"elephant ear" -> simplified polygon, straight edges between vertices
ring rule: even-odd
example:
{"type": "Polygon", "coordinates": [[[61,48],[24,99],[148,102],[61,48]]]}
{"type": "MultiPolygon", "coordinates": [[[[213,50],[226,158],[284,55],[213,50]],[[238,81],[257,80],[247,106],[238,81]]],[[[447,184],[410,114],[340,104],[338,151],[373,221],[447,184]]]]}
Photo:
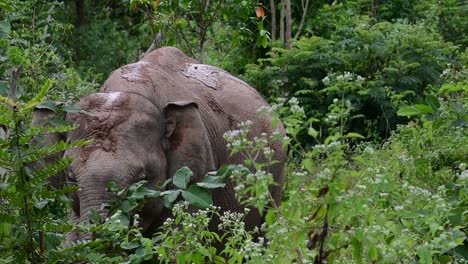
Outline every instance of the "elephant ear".
{"type": "Polygon", "coordinates": [[[215,169],[212,150],[205,126],[202,120],[196,103],[189,101],[178,101],[169,103],[165,106],[163,113],[165,120],[165,133],[164,135],[166,143],[167,176],[171,178],[179,168],[186,166],[190,168],[194,174],[194,180],[197,181],[207,174],[206,173],[215,169]]]}
{"type": "MultiPolygon", "coordinates": [[[[31,124],[33,126],[39,126],[46,127],[51,126],[50,121],[52,119],[58,114],[50,109],[44,108],[35,108],[32,119],[31,124]]],[[[56,133],[50,134],[48,133],[32,140],[33,144],[34,144],[40,147],[43,147],[57,143],[66,139],[65,135],[61,133],[56,133]]],[[[59,174],[48,178],[49,184],[56,188],[60,188],[64,186],[66,182],[66,177],[64,173],[59,173],[59,174]]],[[[58,160],[63,156],[63,152],[59,152],[49,156],[44,159],[45,164],[50,164],[58,160]]],[[[35,169],[39,169],[44,167],[44,164],[39,161],[30,165],[35,169]]],[[[65,116],[65,113],[61,114],[65,116]]]]}

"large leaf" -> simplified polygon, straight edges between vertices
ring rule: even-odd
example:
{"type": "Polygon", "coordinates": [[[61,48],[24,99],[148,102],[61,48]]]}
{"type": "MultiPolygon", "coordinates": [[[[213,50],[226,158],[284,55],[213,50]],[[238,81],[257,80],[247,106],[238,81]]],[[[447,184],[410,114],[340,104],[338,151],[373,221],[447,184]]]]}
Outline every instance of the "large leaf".
{"type": "Polygon", "coordinates": [[[11,27],[9,22],[7,21],[0,21],[0,38],[9,38],[9,34],[11,30],[11,27]]]}
{"type": "Polygon", "coordinates": [[[397,114],[401,116],[412,116],[426,114],[433,114],[434,111],[430,106],[421,104],[417,104],[412,106],[404,107],[398,110],[397,114]]]}
{"type": "Polygon", "coordinates": [[[440,106],[439,100],[433,95],[429,95],[425,98],[425,102],[434,110],[437,110],[440,106]]]}
{"type": "Polygon", "coordinates": [[[82,110],[79,106],[71,104],[67,104],[69,105],[64,105],[63,107],[63,111],[71,113],[77,113],[82,111],[82,110]]]}
{"type": "Polygon", "coordinates": [[[203,209],[210,207],[213,203],[211,195],[208,191],[196,185],[192,185],[187,191],[183,191],[182,193],[182,197],[191,205],[198,208],[203,209]]]}
{"type": "Polygon", "coordinates": [[[142,199],[149,198],[156,198],[160,196],[161,192],[149,189],[142,185],[140,185],[135,189],[130,189],[131,193],[132,191],[131,198],[132,198],[140,200],[142,199]]]}
{"type": "Polygon", "coordinates": [[[162,195],[164,198],[164,203],[165,207],[171,209],[173,206],[174,202],[182,191],[180,190],[169,190],[171,191],[166,191],[161,193],[161,197],[162,195]]]}
{"type": "Polygon", "coordinates": [[[46,101],[36,106],[37,109],[48,109],[53,111],[56,112],[58,111],[58,103],[54,101],[46,101]]]}
{"type": "Polygon", "coordinates": [[[207,182],[198,182],[200,183],[196,183],[197,186],[209,189],[222,188],[226,186],[226,184],[224,183],[207,182]]]}
{"type": "Polygon", "coordinates": [[[173,184],[177,187],[181,189],[186,189],[191,177],[192,177],[193,173],[192,172],[189,168],[185,166],[176,171],[176,172],[173,178],[173,184]]]}
{"type": "Polygon", "coordinates": [[[219,171],[215,173],[210,173],[202,179],[202,181],[195,184],[197,185],[204,188],[212,189],[217,188],[221,188],[225,187],[226,184],[224,183],[225,179],[225,171],[221,172],[222,177],[218,175],[219,171]]]}
{"type": "Polygon", "coordinates": [[[45,207],[48,203],[53,202],[53,199],[47,198],[48,199],[44,199],[35,203],[34,206],[35,207],[39,209],[41,209],[45,207]]]}
{"type": "Polygon", "coordinates": [[[4,223],[0,222],[0,236],[7,235],[11,235],[11,230],[13,225],[9,223],[4,223]]]}

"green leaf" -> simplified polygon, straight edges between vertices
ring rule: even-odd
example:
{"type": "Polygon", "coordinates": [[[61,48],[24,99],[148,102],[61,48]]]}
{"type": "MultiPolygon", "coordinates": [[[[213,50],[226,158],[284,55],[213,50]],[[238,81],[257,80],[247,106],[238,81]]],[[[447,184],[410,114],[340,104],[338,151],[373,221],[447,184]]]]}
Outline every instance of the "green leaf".
{"type": "Polygon", "coordinates": [[[222,168],[217,172],[210,172],[203,178],[201,182],[196,183],[196,185],[204,188],[211,189],[217,188],[221,188],[225,187],[225,178],[227,174],[227,167],[229,166],[225,166],[222,168]]]}
{"type": "Polygon", "coordinates": [[[352,132],[349,133],[343,137],[347,138],[356,138],[365,139],[365,137],[358,133],[352,132]]]}
{"type": "Polygon", "coordinates": [[[78,113],[82,111],[82,109],[78,106],[71,104],[69,105],[64,105],[63,107],[63,111],[71,113],[78,113]]]}
{"type": "Polygon", "coordinates": [[[156,198],[160,196],[161,192],[149,189],[143,186],[139,186],[136,190],[133,191],[130,197],[134,199],[140,200],[150,198],[156,198]]]}
{"type": "Polygon", "coordinates": [[[208,191],[202,188],[195,185],[192,185],[187,191],[183,191],[182,193],[182,197],[191,205],[198,208],[203,209],[210,207],[213,203],[211,195],[208,191]]]}
{"type": "Polygon", "coordinates": [[[161,193],[161,197],[162,195],[164,198],[164,203],[165,207],[170,209],[174,206],[173,205],[174,202],[182,191],[180,190],[169,190],[171,191],[166,191],[161,193]]]}
{"type": "Polygon", "coordinates": [[[138,206],[138,203],[134,200],[126,200],[122,202],[121,206],[122,212],[127,213],[131,212],[134,209],[138,206]]]}
{"type": "Polygon", "coordinates": [[[317,130],[315,130],[311,125],[308,129],[308,134],[313,137],[316,138],[317,138],[317,137],[319,133],[317,130]]]}
{"type": "Polygon", "coordinates": [[[8,223],[1,223],[0,221],[0,236],[5,235],[10,235],[11,233],[12,224],[8,223]]]}
{"type": "Polygon", "coordinates": [[[309,159],[307,158],[302,161],[304,167],[308,172],[312,172],[313,168],[313,163],[312,159],[309,159]]]}
{"type": "Polygon", "coordinates": [[[378,254],[377,247],[373,244],[369,243],[369,248],[368,253],[369,259],[373,262],[377,261],[378,259],[378,254]]]}
{"type": "Polygon", "coordinates": [[[249,170],[245,167],[241,165],[224,165],[216,172],[215,176],[219,178],[223,181],[224,181],[224,178],[229,177],[231,176],[234,171],[242,171],[245,173],[249,173],[249,170]]]}
{"type": "Polygon", "coordinates": [[[353,250],[353,255],[355,261],[356,259],[357,263],[362,263],[362,242],[356,237],[354,235],[351,239],[351,243],[353,250]]]}
{"type": "Polygon", "coordinates": [[[49,123],[56,127],[61,127],[66,126],[71,124],[67,122],[63,117],[57,116],[54,118],[49,120],[49,123]]]}
{"type": "Polygon", "coordinates": [[[137,240],[134,240],[130,241],[125,241],[120,244],[120,247],[123,249],[129,250],[137,248],[140,246],[139,242],[137,240]]]}
{"type": "Polygon", "coordinates": [[[116,192],[120,189],[117,184],[117,183],[113,181],[109,181],[107,185],[107,191],[112,192],[116,192]]]}
{"type": "Polygon", "coordinates": [[[404,107],[398,110],[397,114],[401,116],[412,116],[426,114],[433,114],[434,111],[430,106],[421,104],[417,104],[412,106],[404,107]]]}
{"type": "Polygon", "coordinates": [[[431,222],[430,224],[429,222],[429,227],[432,234],[434,236],[437,231],[439,230],[440,226],[437,222],[431,222]]]}
{"type": "Polygon", "coordinates": [[[434,111],[438,109],[440,106],[439,100],[433,95],[428,95],[425,99],[425,101],[434,111]]]}
{"type": "Polygon", "coordinates": [[[328,217],[331,223],[337,216],[339,216],[341,212],[342,213],[343,204],[340,202],[331,202],[333,203],[329,203],[328,208],[328,217]]]}
{"type": "Polygon", "coordinates": [[[54,101],[45,101],[35,107],[38,109],[48,109],[52,111],[57,112],[58,110],[58,103],[54,101]]]}
{"type": "Polygon", "coordinates": [[[160,189],[164,189],[168,184],[172,182],[172,178],[167,179],[161,186],[160,189]]]}
{"type": "Polygon", "coordinates": [[[276,212],[274,210],[270,209],[269,209],[266,214],[265,216],[265,220],[268,225],[271,226],[276,223],[276,212]]]}
{"type": "Polygon", "coordinates": [[[173,184],[177,187],[181,189],[186,189],[191,177],[192,177],[193,173],[192,172],[189,168],[185,166],[176,171],[176,172],[173,178],[173,184]]]}
{"type": "Polygon", "coordinates": [[[177,264],[182,263],[187,263],[186,259],[186,255],[184,254],[177,254],[176,257],[176,262],[177,264]]]}
{"type": "Polygon", "coordinates": [[[199,182],[195,184],[197,185],[197,186],[208,189],[223,188],[227,185],[225,183],[221,183],[205,182],[199,182]]]}
{"type": "Polygon", "coordinates": [[[417,250],[417,254],[419,257],[419,263],[429,264],[433,262],[432,261],[431,250],[427,247],[421,247],[417,250]]]}
{"type": "Polygon", "coordinates": [[[455,252],[456,252],[463,257],[463,258],[468,259],[468,240],[465,244],[459,245],[459,246],[455,248],[455,252]]]}
{"type": "Polygon", "coordinates": [[[463,86],[459,85],[455,85],[446,83],[447,84],[443,84],[440,90],[442,92],[458,92],[463,90],[463,86]]]}
{"type": "Polygon", "coordinates": [[[39,209],[43,209],[48,203],[53,201],[53,199],[47,198],[48,199],[44,199],[35,203],[34,206],[35,207],[39,209]]]}
{"type": "Polygon", "coordinates": [[[263,48],[267,48],[269,43],[268,40],[267,36],[262,36],[262,40],[261,43],[263,48]]]}
{"type": "Polygon", "coordinates": [[[0,21],[0,38],[9,38],[9,34],[11,30],[11,26],[9,22],[7,21],[0,21]]]}

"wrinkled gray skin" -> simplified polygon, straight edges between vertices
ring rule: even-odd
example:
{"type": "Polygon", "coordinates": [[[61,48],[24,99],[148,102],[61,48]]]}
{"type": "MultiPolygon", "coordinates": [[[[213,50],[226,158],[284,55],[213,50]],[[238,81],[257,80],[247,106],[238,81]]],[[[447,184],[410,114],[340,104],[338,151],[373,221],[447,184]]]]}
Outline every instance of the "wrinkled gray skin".
{"type": "MultiPolygon", "coordinates": [[[[85,220],[91,209],[99,210],[112,196],[105,190],[109,181],[116,181],[122,188],[140,180],[147,180],[150,186],[160,183],[173,176],[174,172],[182,166],[187,166],[194,172],[195,180],[200,180],[206,173],[217,169],[224,164],[240,164],[243,160],[238,156],[230,157],[223,135],[226,131],[236,129],[238,123],[248,120],[255,122],[250,137],[264,133],[271,134],[271,117],[259,119],[256,113],[259,108],[268,105],[256,91],[244,82],[215,67],[201,64],[185,55],[176,48],[166,47],[154,51],[136,63],[124,66],[113,72],[98,92],[83,98],[76,104],[94,115],[68,114],[66,118],[80,126],[66,135],[48,135],[40,144],[48,144],[64,138],[72,141],[77,139],[94,138],[93,144],[77,149],[67,150],[64,154],[75,158],[66,175],[60,175],[51,179],[51,185],[60,186],[66,181],[79,186],[79,190],[73,197],[72,218],[85,220]]],[[[145,234],[149,235],[156,230],[169,215],[161,200],[155,199],[147,203],[140,214],[142,219],[141,224],[145,234]]],[[[212,190],[214,205],[221,206],[222,210],[243,211],[243,207],[236,201],[232,184],[228,182],[225,188],[212,190]]],[[[285,155],[279,142],[269,144],[275,152],[275,159],[282,161],[272,169],[277,186],[272,188],[273,197],[279,202],[283,177],[283,167],[285,155]]],[[[246,226],[250,229],[260,224],[262,220],[257,211],[253,209],[246,218],[246,226]]],[[[51,112],[37,109],[33,119],[33,124],[43,124],[51,112]]],[[[89,238],[88,234],[70,233],[67,242],[89,238]]],[[[280,132],[285,134],[281,123],[278,127],[280,132]]],[[[49,162],[59,156],[49,157],[49,162]]],[[[108,212],[100,211],[104,216],[108,212]]]]}

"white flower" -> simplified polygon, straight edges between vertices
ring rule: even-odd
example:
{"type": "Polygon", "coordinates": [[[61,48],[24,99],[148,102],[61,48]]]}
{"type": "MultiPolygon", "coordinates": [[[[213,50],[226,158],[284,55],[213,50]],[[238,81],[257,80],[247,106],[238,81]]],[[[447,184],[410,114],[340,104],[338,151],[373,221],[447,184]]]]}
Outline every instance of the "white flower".
{"type": "Polygon", "coordinates": [[[461,172],[459,176],[459,179],[462,180],[468,180],[468,170],[465,170],[461,172]]]}
{"type": "Polygon", "coordinates": [[[296,97],[292,97],[289,101],[289,104],[292,105],[297,105],[299,103],[297,98],[296,97]]]}
{"type": "Polygon", "coordinates": [[[280,97],[275,100],[280,104],[282,104],[286,102],[287,100],[287,99],[283,97],[280,97]]]}
{"type": "Polygon", "coordinates": [[[305,114],[305,112],[303,108],[296,104],[292,105],[291,105],[290,109],[292,113],[296,113],[305,114]]]}
{"type": "Polygon", "coordinates": [[[442,76],[445,75],[449,74],[451,70],[449,69],[445,69],[442,74],[442,76]]]}
{"type": "Polygon", "coordinates": [[[366,186],[364,185],[358,184],[357,183],[356,188],[364,190],[365,188],[366,190],[366,186]]]}
{"type": "Polygon", "coordinates": [[[363,152],[366,153],[371,154],[375,153],[375,150],[371,147],[367,146],[364,150],[363,152]]]}
{"type": "Polygon", "coordinates": [[[275,150],[270,149],[272,148],[266,147],[263,149],[265,155],[268,156],[269,156],[273,155],[274,151],[275,150]]]}
{"type": "Polygon", "coordinates": [[[236,137],[242,134],[242,130],[233,130],[231,131],[227,131],[224,135],[224,137],[227,141],[231,141],[236,137]]]}
{"type": "Polygon", "coordinates": [[[465,163],[460,163],[458,167],[459,169],[463,171],[464,170],[466,170],[467,166],[467,164],[465,163]]]}

